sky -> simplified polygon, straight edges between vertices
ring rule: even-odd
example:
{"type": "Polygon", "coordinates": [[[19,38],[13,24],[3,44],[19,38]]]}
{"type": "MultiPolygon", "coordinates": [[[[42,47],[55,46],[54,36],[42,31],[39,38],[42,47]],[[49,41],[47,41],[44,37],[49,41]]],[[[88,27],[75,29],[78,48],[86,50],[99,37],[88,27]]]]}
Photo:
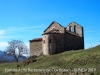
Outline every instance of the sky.
{"type": "Polygon", "coordinates": [[[51,22],[55,21],[61,24],[62,26],[67,27],[68,24],[69,26],[69,23],[74,21],[75,22],[84,27],[84,35],[85,49],[96,46],[96,45],[100,44],[100,0],[0,0],[0,50],[5,50],[8,45],[8,43],[7,42],[12,40],[13,39],[19,40],[23,40],[23,41],[29,48],[29,40],[36,38],[38,38],[42,37],[42,34],[45,29],[49,26],[51,22]]]}

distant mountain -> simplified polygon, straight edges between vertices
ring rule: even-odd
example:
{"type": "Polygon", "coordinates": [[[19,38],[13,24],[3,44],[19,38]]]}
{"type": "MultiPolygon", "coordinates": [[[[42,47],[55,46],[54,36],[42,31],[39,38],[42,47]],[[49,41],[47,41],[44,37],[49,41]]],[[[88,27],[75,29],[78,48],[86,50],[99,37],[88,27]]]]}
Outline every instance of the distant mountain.
{"type": "Polygon", "coordinates": [[[0,50],[0,56],[4,54],[3,51],[0,50]]]}
{"type": "MultiPolygon", "coordinates": [[[[0,62],[5,62],[3,61],[7,62],[11,62],[16,61],[14,57],[12,56],[5,55],[3,51],[0,50],[0,62]]],[[[20,61],[21,61],[27,58],[25,56],[24,57],[23,55],[19,60],[20,61]]]]}

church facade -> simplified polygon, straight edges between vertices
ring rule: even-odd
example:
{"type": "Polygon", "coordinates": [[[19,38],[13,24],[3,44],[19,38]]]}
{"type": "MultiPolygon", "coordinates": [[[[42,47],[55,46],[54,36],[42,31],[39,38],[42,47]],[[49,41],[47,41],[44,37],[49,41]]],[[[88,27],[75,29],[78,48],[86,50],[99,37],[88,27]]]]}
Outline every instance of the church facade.
{"type": "Polygon", "coordinates": [[[37,56],[44,54],[42,55],[48,55],[60,53],[65,51],[74,50],[84,49],[84,32],[83,27],[76,23],[77,22],[72,22],[66,27],[64,27],[60,24],[54,21],[53,21],[46,30],[45,29],[42,35],[42,38],[37,38],[30,40],[30,56],[34,55],[38,55],[37,56]]]}

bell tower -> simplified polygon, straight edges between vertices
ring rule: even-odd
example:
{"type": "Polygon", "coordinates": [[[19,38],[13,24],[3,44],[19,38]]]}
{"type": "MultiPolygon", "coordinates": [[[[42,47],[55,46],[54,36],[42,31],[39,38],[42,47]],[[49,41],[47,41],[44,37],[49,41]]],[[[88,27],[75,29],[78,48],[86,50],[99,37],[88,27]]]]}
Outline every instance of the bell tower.
{"type": "Polygon", "coordinates": [[[80,37],[84,37],[83,27],[76,23],[76,22],[72,22],[67,26],[66,31],[68,31],[74,33],[80,36],[80,37]]]}

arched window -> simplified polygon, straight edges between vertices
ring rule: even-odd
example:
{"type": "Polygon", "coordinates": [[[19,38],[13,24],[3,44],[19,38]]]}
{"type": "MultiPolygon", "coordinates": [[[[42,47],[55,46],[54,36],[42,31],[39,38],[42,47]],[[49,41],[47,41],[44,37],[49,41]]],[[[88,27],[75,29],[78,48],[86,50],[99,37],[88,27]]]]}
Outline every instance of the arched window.
{"type": "Polygon", "coordinates": [[[74,31],[76,34],[76,26],[74,26],[74,31]]]}
{"type": "Polygon", "coordinates": [[[69,26],[69,31],[72,32],[72,26],[69,26]]]}

